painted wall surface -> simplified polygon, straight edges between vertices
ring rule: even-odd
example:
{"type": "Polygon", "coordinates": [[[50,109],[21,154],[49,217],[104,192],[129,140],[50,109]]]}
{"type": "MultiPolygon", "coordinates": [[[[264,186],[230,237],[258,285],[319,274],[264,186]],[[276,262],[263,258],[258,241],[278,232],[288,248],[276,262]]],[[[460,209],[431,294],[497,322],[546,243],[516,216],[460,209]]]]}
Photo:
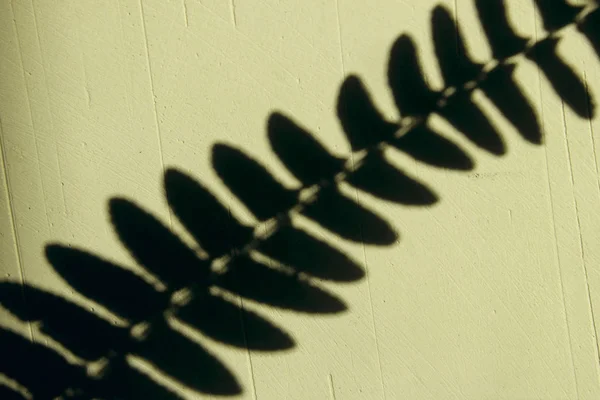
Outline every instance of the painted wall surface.
{"type": "MultiPolygon", "coordinates": [[[[287,186],[299,184],[274,154],[265,129],[270,112],[278,110],[312,133],[332,153],[346,158],[352,153],[335,112],[338,90],[345,77],[353,73],[361,77],[378,108],[392,121],[399,117],[386,80],[390,48],[400,33],[411,33],[430,85],[444,87],[435,56],[430,25],[432,8],[441,3],[455,15],[473,58],[484,63],[492,57],[472,1],[236,0],[0,0],[0,273],[2,280],[39,287],[82,305],[91,312],[110,319],[109,310],[72,289],[51,266],[43,250],[48,243],[69,244],[134,271],[143,272],[113,231],[107,206],[111,196],[129,198],[195,247],[191,236],[169,209],[163,187],[164,170],[173,166],[202,182],[242,221],[253,224],[255,218],[219,179],[210,161],[214,143],[230,144],[256,159],[287,186]]],[[[593,311],[600,310],[600,125],[598,118],[587,121],[567,107],[538,68],[529,60],[520,60],[514,75],[536,110],[545,135],[542,147],[527,143],[479,90],[472,96],[504,137],[508,152],[499,158],[477,147],[439,116],[429,123],[465,150],[477,164],[472,171],[455,171],[431,167],[390,148],[385,151],[385,159],[437,193],[438,203],[425,207],[396,204],[343,184],[341,191],[390,222],[401,237],[393,246],[379,246],[344,240],[306,218],[296,217],[297,223],[348,255],[366,268],[366,278],[350,283],[319,282],[347,305],[347,312],[330,315],[298,313],[245,300],[243,304],[292,335],[297,347],[283,352],[252,352],[224,345],[200,334],[197,339],[231,371],[244,390],[236,399],[600,399],[600,375],[597,332],[600,324],[593,311]]],[[[562,32],[558,52],[600,100],[600,61],[587,40],[571,27],[562,32]]],[[[533,1],[506,1],[512,26],[525,37],[542,38],[545,34],[533,1]]],[[[57,351],[66,351],[36,324],[29,324],[0,307],[0,324],[57,351]]],[[[190,398],[210,398],[146,366],[140,367],[165,385],[182,390],[190,398]]]]}

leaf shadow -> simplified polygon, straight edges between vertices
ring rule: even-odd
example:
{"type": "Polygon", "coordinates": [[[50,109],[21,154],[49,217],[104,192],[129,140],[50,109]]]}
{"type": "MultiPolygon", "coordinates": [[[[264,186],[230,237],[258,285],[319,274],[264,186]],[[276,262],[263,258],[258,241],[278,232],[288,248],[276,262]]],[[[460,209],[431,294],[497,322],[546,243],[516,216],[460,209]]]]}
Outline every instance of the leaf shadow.
{"type": "MultiPolygon", "coordinates": [[[[255,225],[244,224],[201,182],[181,170],[170,168],[164,174],[165,196],[171,211],[197,244],[198,249],[191,247],[163,222],[131,200],[116,197],[109,201],[109,214],[117,237],[145,274],[141,275],[90,252],[54,242],[45,246],[46,259],[69,288],[123,320],[120,325],[97,314],[83,304],[36,286],[0,281],[0,305],[23,322],[34,324],[37,330],[62,346],[62,350],[35,341],[0,325],[0,370],[36,398],[117,398],[180,399],[182,395],[136,367],[133,359],[141,359],[159,374],[198,393],[227,396],[242,394],[242,386],[228,366],[209,350],[206,340],[242,351],[271,352],[291,350],[296,344],[292,336],[269,318],[247,306],[247,300],[263,307],[315,316],[345,312],[348,305],[326,288],[326,282],[339,284],[361,281],[367,271],[343,250],[294,223],[298,217],[307,218],[339,238],[366,245],[391,246],[401,237],[390,221],[339,189],[342,182],[384,201],[410,207],[428,207],[440,200],[433,188],[388,161],[384,150],[391,148],[432,167],[462,172],[472,170],[476,163],[466,150],[431,127],[428,120],[433,113],[443,118],[480,149],[498,157],[506,153],[505,139],[471,96],[475,90],[481,91],[529,144],[542,145],[543,133],[536,111],[513,75],[520,56],[535,63],[562,102],[581,118],[591,119],[595,112],[593,97],[571,66],[556,53],[557,31],[574,24],[600,57],[600,11],[595,7],[586,14],[562,0],[535,1],[548,37],[533,43],[512,29],[503,0],[474,0],[478,16],[493,56],[493,65],[474,62],[457,23],[448,9],[438,5],[431,12],[431,29],[436,59],[446,87],[441,91],[433,90],[427,83],[413,38],[402,34],[391,47],[387,73],[389,87],[402,120],[389,122],[378,109],[360,78],[351,74],[341,83],[336,108],[337,118],[354,155],[344,158],[334,155],[308,129],[278,110],[271,113],[267,122],[267,133],[272,152],[299,184],[288,188],[263,164],[237,147],[219,143],[213,146],[212,165],[223,186],[255,217],[255,225]]],[[[0,398],[25,398],[21,388],[0,384],[0,398]]]]}

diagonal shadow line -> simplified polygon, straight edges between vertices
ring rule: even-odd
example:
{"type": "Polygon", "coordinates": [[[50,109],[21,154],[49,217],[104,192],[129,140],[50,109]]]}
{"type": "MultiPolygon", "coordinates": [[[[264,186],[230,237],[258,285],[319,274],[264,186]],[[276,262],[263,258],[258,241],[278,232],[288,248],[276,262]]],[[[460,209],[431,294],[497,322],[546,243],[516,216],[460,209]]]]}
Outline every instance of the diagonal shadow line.
{"type": "MultiPolygon", "coordinates": [[[[598,18],[599,11],[596,5],[588,6],[577,13],[575,19],[552,32],[548,37],[536,41],[525,39],[521,48],[510,55],[503,49],[509,41],[501,41],[511,35],[518,39],[508,24],[503,0],[475,0],[489,42],[495,54],[505,54],[483,66],[478,76],[457,86],[449,86],[436,94],[427,87],[414,50],[397,47],[412,46],[412,38],[403,34],[393,46],[390,60],[389,83],[398,108],[404,116],[399,123],[386,121],[370,99],[366,89],[358,77],[350,76],[343,82],[338,99],[338,116],[353,150],[353,156],[343,159],[343,167],[330,178],[291,190],[284,187],[256,161],[230,146],[216,144],[213,153],[213,165],[225,184],[259,220],[273,228],[264,232],[261,227],[254,230],[254,239],[237,250],[235,254],[246,254],[276,231],[278,225],[287,226],[290,214],[299,214],[318,201],[321,189],[326,193],[341,182],[351,183],[355,174],[360,175],[361,168],[374,160],[381,163],[381,151],[388,147],[395,147],[421,161],[431,160],[432,165],[469,170],[473,165],[468,156],[453,143],[436,135],[427,125],[429,115],[437,113],[446,118],[468,137],[474,138],[476,129],[495,130],[484,115],[475,115],[476,121],[466,119],[479,111],[470,109],[463,114],[464,106],[475,107],[472,103],[466,104],[465,96],[477,88],[481,89],[494,104],[528,141],[538,144],[542,142],[540,127],[533,108],[511,76],[518,58],[526,58],[536,63],[543,71],[559,97],[581,117],[591,119],[594,115],[594,102],[585,85],[556,53],[554,44],[560,31],[573,24],[581,28],[594,46],[600,43],[599,30],[588,26],[598,18]],[[254,171],[237,171],[269,186],[265,200],[270,202],[268,209],[257,203],[259,195],[248,183],[237,182],[227,163],[230,159],[254,171]],[[434,161],[434,156],[426,155],[423,143],[415,136],[424,132],[433,138],[434,153],[441,153],[439,147],[453,154],[452,159],[455,164],[434,161]]],[[[544,7],[543,16],[553,15],[547,9],[556,6],[567,6],[564,0],[551,0],[538,4],[544,7]]],[[[286,167],[295,175],[295,161],[287,162],[271,140],[272,146],[286,167]]],[[[504,151],[480,143],[480,147],[500,156],[504,151]]],[[[432,191],[422,204],[431,204],[436,200],[432,191]]],[[[277,111],[269,120],[281,118],[277,111]]],[[[359,188],[374,193],[377,189],[359,188]]],[[[312,150],[322,151],[312,144],[312,150]]],[[[438,41],[435,46],[444,46],[438,41]]]]}
{"type": "MultiPolygon", "coordinates": [[[[342,181],[385,200],[411,206],[431,205],[438,199],[432,190],[385,160],[384,150],[392,146],[417,160],[442,168],[469,170],[475,165],[469,156],[457,145],[433,131],[426,122],[434,112],[447,120],[476,145],[497,156],[505,153],[500,135],[469,97],[475,87],[481,90],[529,143],[542,144],[542,135],[534,110],[512,77],[517,56],[529,59],[541,69],[559,97],[582,118],[592,118],[594,109],[590,94],[569,66],[555,54],[559,31],[574,23],[600,56],[599,8],[577,8],[559,0],[536,1],[549,37],[536,42],[517,36],[509,25],[502,0],[474,0],[495,60],[485,65],[472,62],[459,29],[448,10],[438,5],[432,12],[432,28],[437,60],[447,88],[437,92],[427,86],[411,37],[403,34],[392,47],[389,68],[389,83],[402,119],[399,124],[383,119],[359,78],[350,75],[341,86],[337,112],[354,154],[353,161],[331,155],[306,129],[277,111],[268,120],[269,142],[282,163],[300,182],[299,188],[287,188],[275,179],[266,168],[237,149],[223,145],[214,146],[213,166],[225,184],[262,223],[259,228],[242,224],[200,183],[175,168],[165,173],[165,190],[170,207],[207,256],[200,257],[158,220],[127,199],[110,200],[112,222],[122,243],[146,272],[161,281],[158,286],[124,268],[87,252],[56,244],[46,246],[46,256],[56,271],[77,291],[126,321],[118,327],[76,303],[38,288],[0,281],[0,304],[23,321],[38,323],[41,331],[63,346],[76,362],[41,344],[33,343],[6,328],[0,328],[0,345],[11,361],[0,363],[0,373],[11,376],[37,397],[46,398],[62,394],[71,398],[177,398],[181,397],[131,366],[129,356],[140,356],[161,373],[198,392],[223,395],[239,394],[242,388],[227,367],[197,341],[175,329],[173,319],[222,344],[255,351],[275,351],[293,348],[294,340],[280,328],[243,306],[228,300],[227,293],[274,307],[315,314],[344,312],[344,303],[320,287],[313,278],[342,282],[360,280],[365,274],[360,266],[338,249],[295,225],[291,214],[301,214],[345,239],[386,246],[397,241],[397,234],[385,220],[346,197],[337,187],[342,181]],[[28,370],[32,360],[46,371],[57,371],[57,379],[48,381],[28,370]],[[448,42],[449,32],[456,37],[453,43],[448,42]]],[[[22,398],[19,391],[0,385],[7,397],[22,398]]]]}

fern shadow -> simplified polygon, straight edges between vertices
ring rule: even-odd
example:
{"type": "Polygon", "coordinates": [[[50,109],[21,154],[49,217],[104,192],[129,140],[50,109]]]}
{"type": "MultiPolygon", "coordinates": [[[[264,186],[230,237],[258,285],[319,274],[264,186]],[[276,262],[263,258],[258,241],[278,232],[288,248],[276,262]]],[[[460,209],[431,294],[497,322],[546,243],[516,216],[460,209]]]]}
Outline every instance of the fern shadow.
{"type": "Polygon", "coordinates": [[[11,282],[0,282],[0,304],[20,321],[29,322],[63,349],[37,343],[6,327],[0,327],[0,351],[7,356],[0,359],[0,372],[19,384],[13,387],[0,385],[1,398],[25,398],[24,390],[35,398],[119,398],[178,399],[182,396],[135,366],[140,359],[161,375],[198,393],[227,396],[242,394],[242,386],[226,364],[210,351],[204,340],[244,351],[271,352],[291,350],[296,344],[291,334],[266,317],[246,306],[245,300],[267,307],[314,316],[346,312],[348,305],[325,288],[325,282],[341,284],[363,280],[367,271],[342,250],[295,224],[295,217],[307,218],[341,239],[373,246],[391,246],[401,238],[391,221],[344,194],[340,188],[341,182],[384,201],[410,207],[428,207],[439,201],[439,195],[428,185],[387,161],[384,149],[392,148],[433,167],[463,172],[474,169],[476,163],[464,148],[434,130],[427,121],[434,113],[444,119],[476,146],[497,157],[506,154],[505,139],[472,98],[473,91],[480,90],[529,144],[542,145],[543,134],[537,113],[513,75],[520,57],[535,63],[561,100],[582,118],[591,119],[596,111],[592,97],[571,66],[557,55],[558,31],[574,23],[600,56],[600,12],[597,7],[577,8],[562,0],[536,1],[548,37],[536,42],[514,33],[503,0],[474,0],[480,21],[494,59],[485,65],[472,60],[457,22],[446,8],[439,6],[432,9],[431,25],[435,54],[446,89],[436,92],[427,83],[413,38],[402,34],[391,47],[387,73],[389,88],[402,119],[392,122],[383,117],[360,78],[352,74],[341,83],[335,113],[354,155],[345,159],[335,155],[300,123],[276,110],[268,118],[267,133],[271,149],[283,166],[299,183],[294,188],[283,185],[267,167],[239,148],[217,142],[212,149],[212,165],[221,182],[255,218],[255,225],[244,224],[204,184],[181,170],[170,168],[164,174],[164,191],[170,209],[202,251],[197,252],[157,218],[129,199],[114,198],[109,201],[110,220],[118,238],[145,274],[140,274],[85,250],[50,242],[44,251],[51,266],[70,288],[113,314],[120,324],[105,318],[78,302],[40,288],[11,282]]]}

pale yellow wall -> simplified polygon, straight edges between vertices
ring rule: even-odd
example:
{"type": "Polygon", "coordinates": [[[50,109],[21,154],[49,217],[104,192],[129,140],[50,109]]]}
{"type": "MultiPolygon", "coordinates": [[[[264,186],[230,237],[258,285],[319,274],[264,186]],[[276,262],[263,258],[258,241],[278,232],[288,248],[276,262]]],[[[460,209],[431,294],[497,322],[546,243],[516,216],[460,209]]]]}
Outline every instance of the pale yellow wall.
{"type": "MultiPolygon", "coordinates": [[[[356,73],[365,81],[378,106],[391,118],[397,118],[385,77],[390,46],[401,32],[413,33],[432,85],[441,86],[430,36],[430,11],[439,2],[456,12],[469,45],[478,60],[490,59],[471,1],[247,0],[0,0],[0,136],[2,140],[0,192],[0,276],[44,288],[86,302],[52,271],[42,251],[48,242],[69,243],[129,267],[138,268],[113,233],[106,205],[112,195],[131,198],[190,240],[169,212],[162,188],[162,170],[175,165],[205,183],[245,221],[253,219],[218,179],[210,163],[210,147],[217,141],[233,144],[259,160],[285,182],[295,184],[270,149],[265,130],[268,113],[279,109],[311,131],[334,153],[347,156],[350,150],[335,115],[336,92],[345,75],[356,73]]],[[[542,148],[527,144],[479,92],[475,96],[506,138],[509,154],[498,159],[478,149],[438,118],[434,123],[466,149],[479,164],[474,172],[462,173],[430,168],[390,150],[389,158],[435,190],[442,200],[432,208],[402,207],[344,187],[361,202],[387,218],[402,235],[398,244],[387,247],[365,246],[344,241],[309,223],[309,227],[367,266],[368,278],[352,284],[322,283],[346,302],[350,311],[333,317],[300,315],[250,303],[246,304],[291,333],[299,346],[282,354],[248,353],[201,339],[234,373],[244,388],[243,399],[600,399],[600,385],[597,342],[592,310],[600,308],[600,249],[599,120],[584,121],[563,105],[533,64],[522,61],[516,74],[539,113],[547,140],[542,148]]],[[[559,50],[600,99],[600,63],[582,36],[567,31],[559,50]]],[[[510,16],[523,34],[543,36],[531,1],[508,0],[510,16]]],[[[29,336],[26,326],[0,309],[0,322],[29,336]]],[[[36,341],[45,339],[32,328],[36,341]]]]}

